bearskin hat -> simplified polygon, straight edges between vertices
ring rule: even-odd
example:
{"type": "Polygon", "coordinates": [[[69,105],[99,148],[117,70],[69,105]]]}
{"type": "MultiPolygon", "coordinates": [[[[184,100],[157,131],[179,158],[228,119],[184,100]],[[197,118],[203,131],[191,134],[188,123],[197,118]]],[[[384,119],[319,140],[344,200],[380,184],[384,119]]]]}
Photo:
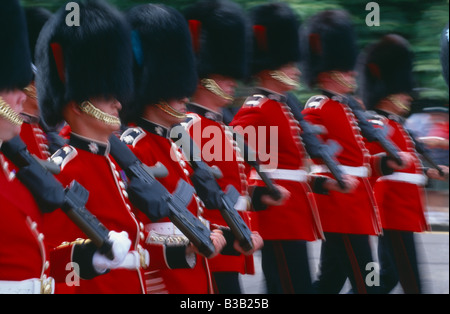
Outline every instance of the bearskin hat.
{"type": "Polygon", "coordinates": [[[263,70],[274,70],[282,66],[292,62],[299,63],[301,58],[300,43],[300,19],[292,9],[284,2],[266,4],[255,7],[250,12],[251,21],[253,25],[253,43],[252,74],[256,74],[263,70]]]}
{"type": "Polygon", "coordinates": [[[303,77],[311,88],[317,83],[317,77],[319,73],[333,71],[340,71],[344,72],[354,70],[358,53],[357,48],[356,34],[350,16],[346,11],[338,10],[326,10],[315,15],[310,19],[302,32],[303,69],[303,77]]]}
{"type": "Polygon", "coordinates": [[[443,31],[441,37],[441,53],[440,55],[443,74],[445,80],[446,80],[448,86],[449,82],[449,27],[448,23],[446,27],[443,31]]]}
{"type": "Polygon", "coordinates": [[[41,7],[26,7],[25,10],[29,40],[29,45],[33,61],[35,57],[35,46],[41,30],[52,14],[50,11],[45,9],[41,7]]]}
{"type": "Polygon", "coordinates": [[[401,36],[391,34],[385,36],[377,42],[369,46],[365,52],[361,55],[361,60],[358,66],[360,79],[360,92],[365,105],[368,110],[373,109],[377,104],[381,100],[392,94],[403,93],[411,94],[413,90],[413,77],[412,73],[413,67],[413,56],[408,42],[401,36]]]}
{"type": "Polygon", "coordinates": [[[132,36],[135,65],[135,82],[136,92],[132,107],[126,114],[126,119],[134,119],[139,117],[146,105],[155,104],[162,100],[179,99],[192,96],[197,87],[198,79],[191,39],[187,22],[182,14],[173,8],[159,4],[145,4],[132,8],[126,16],[132,29],[132,36]]]}
{"type": "Polygon", "coordinates": [[[239,5],[231,1],[225,0],[202,0],[187,8],[185,12],[185,18],[188,20],[200,78],[205,78],[212,74],[217,74],[238,79],[245,79],[248,75],[248,71],[250,52],[249,54],[250,25],[245,13],[239,5]]]}
{"type": "Polygon", "coordinates": [[[131,97],[133,93],[131,30],[121,13],[101,0],[79,0],[74,2],[79,6],[80,24],[72,26],[66,25],[66,17],[68,13],[64,6],[52,16],[41,31],[36,48],[36,65],[38,69],[36,83],[39,99],[39,105],[44,119],[51,127],[63,121],[62,111],[65,106],[72,101],[79,103],[95,97],[114,98],[118,100],[124,105],[131,97]]]}
{"type": "Polygon", "coordinates": [[[25,16],[23,9],[20,5],[18,0],[2,0],[0,3],[0,41],[2,44],[0,51],[0,90],[4,90],[21,89],[29,85],[32,79],[31,57],[29,47],[27,30],[25,16]]]}

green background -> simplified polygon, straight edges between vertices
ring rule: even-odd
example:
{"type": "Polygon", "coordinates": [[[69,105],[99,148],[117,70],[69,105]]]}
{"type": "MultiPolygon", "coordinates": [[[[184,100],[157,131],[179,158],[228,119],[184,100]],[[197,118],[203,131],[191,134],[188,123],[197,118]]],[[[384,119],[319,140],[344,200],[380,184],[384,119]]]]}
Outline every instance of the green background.
{"type": "MultiPolygon", "coordinates": [[[[419,99],[427,105],[435,105],[448,106],[448,88],[442,76],[439,57],[440,49],[440,35],[449,18],[449,7],[448,0],[376,0],[380,7],[380,26],[370,27],[366,25],[366,17],[370,12],[365,10],[368,0],[285,0],[301,17],[304,22],[310,16],[325,9],[346,9],[351,13],[357,28],[359,44],[361,49],[381,36],[388,33],[397,33],[409,40],[415,53],[415,62],[414,71],[420,93],[419,99]]],[[[164,0],[154,1],[132,0],[109,0],[110,3],[123,10],[127,9],[135,5],[145,3],[162,3],[183,10],[187,5],[192,4],[196,0],[164,0]]],[[[69,1],[53,0],[20,0],[24,6],[41,6],[54,11],[69,1]]],[[[268,2],[267,0],[234,0],[247,9],[256,5],[268,2]]],[[[297,91],[297,95],[303,104],[314,93],[302,87],[297,91]]]]}

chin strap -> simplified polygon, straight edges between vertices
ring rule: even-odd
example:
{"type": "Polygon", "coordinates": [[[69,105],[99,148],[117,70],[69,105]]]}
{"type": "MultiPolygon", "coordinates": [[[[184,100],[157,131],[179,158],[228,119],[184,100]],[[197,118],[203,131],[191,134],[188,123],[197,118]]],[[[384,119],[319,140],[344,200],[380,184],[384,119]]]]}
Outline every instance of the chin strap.
{"type": "Polygon", "coordinates": [[[223,90],[214,80],[205,78],[201,80],[201,85],[214,94],[228,101],[232,102],[234,99],[234,97],[224,92],[223,90]]]}
{"type": "Polygon", "coordinates": [[[118,118],[112,115],[106,113],[95,107],[92,103],[88,101],[85,101],[79,105],[80,110],[86,114],[108,125],[119,126],[121,125],[121,120],[118,118]]]}
{"type": "Polygon", "coordinates": [[[276,80],[286,85],[291,87],[298,88],[300,87],[300,83],[294,80],[287,76],[284,72],[280,71],[272,71],[271,73],[270,71],[270,76],[276,80]]]}
{"type": "Polygon", "coordinates": [[[183,113],[178,111],[173,108],[166,102],[161,102],[155,105],[157,106],[157,107],[166,113],[173,117],[180,119],[184,119],[188,116],[187,115],[183,113]]]}
{"type": "Polygon", "coordinates": [[[32,99],[37,100],[37,94],[36,87],[32,84],[31,84],[23,89],[24,92],[27,96],[28,97],[32,99]]]}
{"type": "Polygon", "coordinates": [[[410,111],[410,108],[408,107],[404,104],[398,99],[394,96],[390,95],[392,96],[387,97],[388,100],[397,107],[408,112],[410,111]]]}
{"type": "Polygon", "coordinates": [[[20,126],[23,124],[23,120],[18,113],[13,110],[10,106],[10,105],[5,102],[1,96],[0,98],[0,117],[5,119],[11,123],[16,126],[20,126]]]}
{"type": "Polygon", "coordinates": [[[345,80],[343,77],[342,73],[338,71],[331,71],[330,74],[331,79],[343,86],[352,90],[356,89],[356,84],[352,84],[345,80]]]}

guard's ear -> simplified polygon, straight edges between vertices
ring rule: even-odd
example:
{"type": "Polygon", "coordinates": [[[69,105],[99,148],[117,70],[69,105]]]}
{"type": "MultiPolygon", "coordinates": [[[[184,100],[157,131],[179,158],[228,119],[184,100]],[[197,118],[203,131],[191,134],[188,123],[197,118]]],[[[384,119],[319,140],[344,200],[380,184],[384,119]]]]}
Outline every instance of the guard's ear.
{"type": "Polygon", "coordinates": [[[82,114],[82,112],[78,104],[74,101],[72,101],[68,103],[64,109],[63,114],[63,115],[66,120],[69,119],[70,119],[70,117],[74,115],[77,116],[81,116],[82,114]]]}

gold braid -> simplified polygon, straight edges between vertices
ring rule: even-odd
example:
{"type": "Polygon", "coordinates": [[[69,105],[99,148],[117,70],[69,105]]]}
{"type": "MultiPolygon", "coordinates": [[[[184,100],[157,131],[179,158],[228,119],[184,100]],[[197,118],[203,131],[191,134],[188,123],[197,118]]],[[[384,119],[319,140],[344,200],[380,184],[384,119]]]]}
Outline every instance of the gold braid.
{"type": "Polygon", "coordinates": [[[4,118],[5,119],[14,125],[19,126],[23,125],[23,120],[18,113],[13,110],[10,106],[10,105],[5,102],[1,96],[0,98],[0,117],[4,118]]]}
{"type": "Polygon", "coordinates": [[[288,86],[294,87],[295,88],[299,88],[300,86],[299,82],[296,81],[287,76],[284,72],[280,71],[272,71],[270,74],[272,78],[288,86]]]}
{"type": "Polygon", "coordinates": [[[174,118],[182,119],[186,118],[186,114],[180,112],[171,107],[167,102],[161,102],[155,105],[163,111],[171,116],[176,117],[174,118]]]}
{"type": "Polygon", "coordinates": [[[209,91],[218,96],[228,101],[233,101],[234,99],[234,97],[224,92],[223,90],[214,80],[205,78],[201,80],[201,84],[209,91]]]}
{"type": "Polygon", "coordinates": [[[92,103],[88,101],[85,101],[79,105],[80,110],[90,116],[108,125],[112,125],[116,126],[117,125],[121,126],[121,120],[118,118],[112,115],[106,113],[95,107],[92,103]]]}

